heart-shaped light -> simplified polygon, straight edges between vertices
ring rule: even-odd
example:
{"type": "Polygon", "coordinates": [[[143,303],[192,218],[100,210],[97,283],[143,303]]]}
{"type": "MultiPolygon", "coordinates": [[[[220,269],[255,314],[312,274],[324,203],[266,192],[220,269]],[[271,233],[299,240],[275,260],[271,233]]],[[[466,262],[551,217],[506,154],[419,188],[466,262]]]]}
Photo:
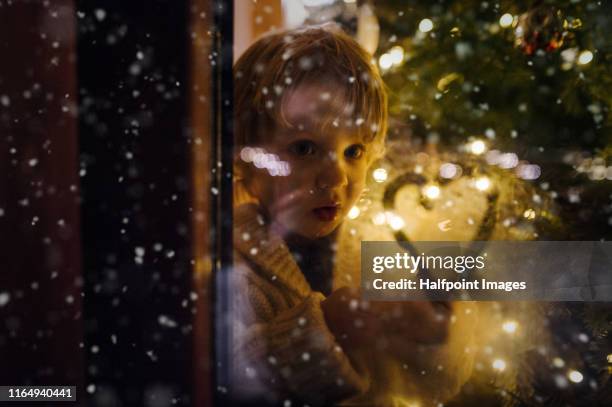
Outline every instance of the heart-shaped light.
{"type": "MultiPolygon", "coordinates": [[[[439,178],[431,181],[423,175],[408,171],[401,174],[389,182],[385,189],[383,197],[383,206],[386,211],[396,214],[401,214],[402,208],[396,207],[397,201],[402,202],[402,194],[407,193],[404,198],[414,202],[410,197],[414,197],[415,190],[421,207],[419,217],[420,223],[427,225],[423,220],[427,218],[427,213],[444,204],[443,199],[433,199],[431,198],[447,197],[451,194],[447,192],[455,188],[454,195],[462,195],[456,191],[466,190],[466,182],[473,183],[475,188],[484,192],[484,204],[480,207],[473,205],[467,209],[469,218],[475,217],[471,213],[475,214],[484,212],[476,229],[476,233],[468,240],[472,242],[467,249],[470,253],[480,253],[484,247],[483,243],[490,238],[495,228],[496,210],[499,192],[496,186],[491,183],[481,169],[477,169],[473,167],[465,167],[464,176],[454,180],[439,178]],[[424,189],[428,185],[440,185],[439,190],[435,191],[424,189]]],[[[394,237],[402,247],[414,254],[418,253],[407,233],[406,225],[394,229],[394,237]]],[[[439,227],[439,221],[430,222],[436,218],[432,216],[428,227],[432,227],[432,223],[439,227]]],[[[465,216],[466,205],[458,205],[465,216]]]]}

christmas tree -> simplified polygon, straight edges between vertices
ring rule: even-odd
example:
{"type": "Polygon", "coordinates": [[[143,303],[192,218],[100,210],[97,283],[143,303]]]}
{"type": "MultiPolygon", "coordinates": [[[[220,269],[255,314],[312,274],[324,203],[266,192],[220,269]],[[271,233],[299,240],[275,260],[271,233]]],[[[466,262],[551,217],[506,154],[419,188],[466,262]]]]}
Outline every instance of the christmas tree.
{"type": "MultiPolygon", "coordinates": [[[[420,187],[404,195],[404,212],[423,220],[432,210],[445,211],[454,224],[461,220],[475,226],[464,237],[517,240],[608,240],[612,235],[612,137],[610,116],[612,75],[610,71],[612,22],[610,3],[599,1],[436,1],[402,2],[385,0],[372,3],[380,25],[380,42],[375,56],[390,91],[390,110],[393,120],[389,134],[389,155],[373,173],[371,192],[383,201],[389,194],[389,180],[420,187]],[[475,202],[474,193],[457,200],[469,187],[483,194],[480,202],[475,202]],[[452,210],[435,202],[441,197],[455,205],[452,210]]],[[[524,405],[604,405],[612,401],[610,378],[612,351],[609,335],[612,313],[609,304],[541,304],[538,311],[548,336],[547,343],[512,351],[515,378],[506,380],[500,372],[507,370],[506,359],[492,359],[492,370],[497,372],[467,385],[457,405],[500,403],[524,405]]],[[[399,240],[422,236],[424,229],[401,220],[380,218],[379,224],[388,223],[399,240]]],[[[512,335],[519,324],[513,320],[503,322],[504,309],[496,310],[503,331],[512,335]]],[[[432,219],[426,222],[430,238],[440,239],[451,223],[440,224],[431,233],[432,219]]],[[[360,213],[368,213],[364,204],[360,213]]]]}

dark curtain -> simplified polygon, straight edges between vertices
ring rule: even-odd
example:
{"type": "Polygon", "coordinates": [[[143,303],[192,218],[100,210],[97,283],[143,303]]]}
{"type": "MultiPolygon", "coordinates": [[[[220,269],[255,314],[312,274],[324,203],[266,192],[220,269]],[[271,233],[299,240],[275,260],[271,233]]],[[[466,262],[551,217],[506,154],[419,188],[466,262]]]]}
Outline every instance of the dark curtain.
{"type": "MultiPolygon", "coordinates": [[[[189,405],[193,404],[193,323],[199,301],[205,301],[193,287],[192,199],[197,195],[192,177],[193,134],[190,116],[195,111],[191,74],[191,2],[170,0],[134,1],[51,1],[0,1],[0,266],[0,385],[76,385],[78,404],[90,406],[189,405]]],[[[201,126],[200,142],[207,142],[206,120],[201,126]]]]}
{"type": "Polygon", "coordinates": [[[0,2],[0,338],[0,382],[4,385],[75,385],[82,388],[82,291],[78,161],[77,128],[77,106],[78,100],[75,59],[76,25],[73,0],[62,0],[46,6],[41,2],[0,2]]]}
{"type": "Polygon", "coordinates": [[[82,190],[83,242],[85,289],[86,378],[97,387],[89,399],[92,406],[191,405],[192,355],[192,311],[195,299],[191,292],[190,148],[192,137],[188,121],[189,1],[156,0],[143,2],[107,1],[77,1],[78,17],[78,70],[80,106],[80,163],[82,190]]]}

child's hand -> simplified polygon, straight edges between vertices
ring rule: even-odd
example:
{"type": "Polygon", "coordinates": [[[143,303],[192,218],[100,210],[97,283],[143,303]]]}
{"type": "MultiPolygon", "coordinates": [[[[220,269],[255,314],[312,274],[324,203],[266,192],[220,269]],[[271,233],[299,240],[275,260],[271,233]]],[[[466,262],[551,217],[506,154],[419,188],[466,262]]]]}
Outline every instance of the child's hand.
{"type": "Polygon", "coordinates": [[[383,324],[384,334],[388,337],[397,336],[406,341],[410,341],[425,344],[440,344],[445,342],[448,336],[450,321],[452,314],[452,308],[451,303],[439,301],[434,302],[428,301],[384,302],[370,302],[370,311],[376,315],[380,319],[383,324]]]}
{"type": "Polygon", "coordinates": [[[441,344],[447,340],[452,310],[451,304],[447,302],[415,301],[405,302],[370,302],[361,300],[360,290],[347,287],[342,287],[331,294],[322,304],[323,311],[329,327],[339,341],[356,345],[365,345],[372,344],[375,339],[383,337],[400,339],[407,342],[415,342],[423,344],[441,344]]]}

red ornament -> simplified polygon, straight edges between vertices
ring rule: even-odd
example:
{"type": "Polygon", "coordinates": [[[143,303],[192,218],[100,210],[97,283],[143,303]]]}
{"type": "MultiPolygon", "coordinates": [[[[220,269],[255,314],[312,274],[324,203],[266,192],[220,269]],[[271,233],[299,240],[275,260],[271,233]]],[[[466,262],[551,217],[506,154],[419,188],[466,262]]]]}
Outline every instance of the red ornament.
{"type": "Polygon", "coordinates": [[[532,55],[539,50],[550,52],[557,50],[562,46],[564,38],[566,34],[563,27],[563,19],[559,10],[551,6],[538,6],[520,15],[515,32],[516,40],[515,45],[527,55],[532,55]]]}

